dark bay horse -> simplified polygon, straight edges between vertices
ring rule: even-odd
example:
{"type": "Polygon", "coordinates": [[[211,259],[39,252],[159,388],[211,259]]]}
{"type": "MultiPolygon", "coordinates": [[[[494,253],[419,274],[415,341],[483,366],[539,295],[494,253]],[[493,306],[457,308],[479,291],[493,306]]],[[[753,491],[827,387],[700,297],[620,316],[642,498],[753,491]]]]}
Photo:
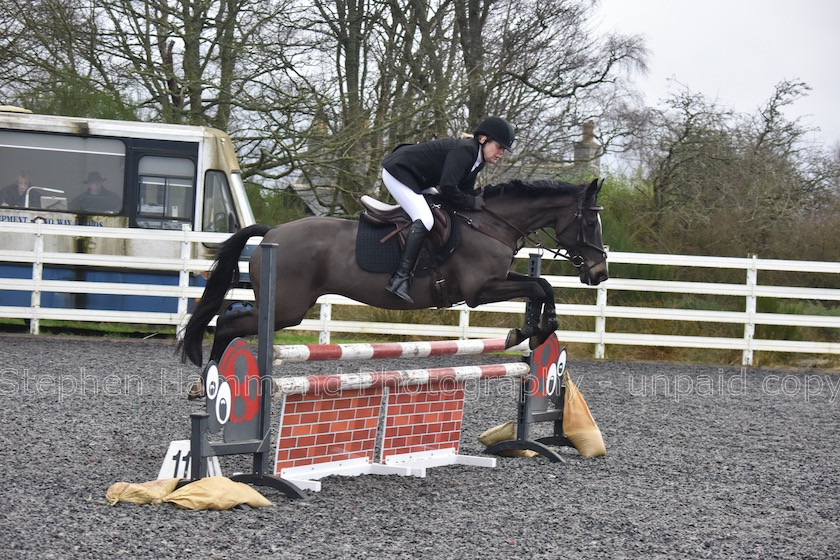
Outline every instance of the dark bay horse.
{"type": "MultiPolygon", "coordinates": [[[[507,339],[509,347],[530,338],[532,345],[543,342],[557,327],[553,287],[545,280],[510,271],[517,244],[538,230],[551,227],[555,233],[554,241],[567,252],[562,253],[559,246],[555,252],[571,260],[578,269],[581,282],[594,286],[608,278],[597,197],[603,182],[596,180],[588,185],[547,180],[528,182],[517,181],[487,187],[484,191],[486,206],[483,211],[459,211],[456,219],[463,220],[459,245],[453,254],[439,267],[439,273],[469,307],[523,297],[534,303],[522,328],[512,330],[507,339]]],[[[409,303],[384,290],[391,273],[369,273],[357,265],[355,255],[358,221],[325,217],[309,217],[273,227],[258,224],[239,231],[221,245],[203,295],[185,329],[183,340],[179,344],[182,357],[202,366],[202,341],[208,324],[219,311],[236,273],[239,256],[250,237],[262,235],[265,242],[278,243],[275,309],[275,330],[299,324],[321,294],[339,294],[372,306],[387,309],[421,309],[438,305],[430,278],[416,278],[412,288],[413,303],[409,303]]],[[[210,358],[218,361],[231,340],[258,333],[258,307],[263,302],[257,301],[253,309],[219,316],[210,358]]],[[[250,258],[250,275],[255,294],[259,294],[260,249],[250,258]]]]}

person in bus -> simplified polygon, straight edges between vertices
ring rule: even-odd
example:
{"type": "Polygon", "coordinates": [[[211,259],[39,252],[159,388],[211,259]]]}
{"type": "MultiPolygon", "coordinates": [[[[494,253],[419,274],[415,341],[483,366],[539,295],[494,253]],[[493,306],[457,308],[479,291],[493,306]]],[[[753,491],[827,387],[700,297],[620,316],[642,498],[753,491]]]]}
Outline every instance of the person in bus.
{"type": "Polygon", "coordinates": [[[107,189],[104,185],[105,179],[97,171],[93,171],[88,174],[87,179],[83,182],[87,187],[85,191],[73,200],[70,206],[73,209],[94,212],[104,212],[113,213],[119,211],[121,207],[121,198],[115,193],[107,189]]]}
{"type": "MultiPolygon", "coordinates": [[[[9,207],[18,207],[22,208],[27,207],[26,195],[31,186],[31,179],[28,173],[22,172],[17,175],[16,182],[8,185],[0,192],[0,206],[9,207]]],[[[30,193],[28,202],[30,207],[40,207],[40,195],[35,188],[30,193]]]]}
{"type": "Polygon", "coordinates": [[[382,176],[385,187],[411,218],[412,223],[409,227],[400,263],[386,287],[388,291],[408,302],[413,302],[410,293],[414,267],[424,240],[434,224],[433,214],[422,192],[435,187],[444,200],[458,209],[482,210],[485,202],[479,191],[474,189],[477,176],[486,163],[496,164],[506,152],[510,150],[515,138],[515,133],[512,125],[500,117],[490,117],[481,122],[472,135],[465,138],[445,138],[414,144],[402,144],[386,155],[382,162],[382,176]]]}

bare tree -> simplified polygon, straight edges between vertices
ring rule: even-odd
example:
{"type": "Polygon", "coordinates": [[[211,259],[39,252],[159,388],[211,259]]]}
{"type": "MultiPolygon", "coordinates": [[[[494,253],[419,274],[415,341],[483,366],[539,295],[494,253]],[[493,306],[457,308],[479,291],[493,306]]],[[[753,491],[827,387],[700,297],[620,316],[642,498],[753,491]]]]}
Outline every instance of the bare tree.
{"type": "MultiPolygon", "coordinates": [[[[12,30],[2,52],[15,65],[1,65],[9,70],[0,75],[0,89],[24,100],[50,86],[69,80],[84,84],[74,92],[79,99],[103,92],[133,107],[143,119],[214,126],[229,131],[237,140],[247,176],[291,165],[293,144],[278,148],[286,139],[295,137],[290,107],[295,106],[294,74],[288,71],[300,44],[296,35],[297,27],[288,24],[295,19],[294,3],[269,0],[107,0],[96,2],[85,0],[43,0],[38,2],[2,0],[7,27],[12,30]],[[270,133],[254,132],[271,127],[270,133]],[[289,119],[277,115],[285,111],[289,119]]],[[[97,116],[83,102],[79,108],[90,116],[97,116]]]]}
{"type": "Polygon", "coordinates": [[[21,0],[0,0],[0,25],[3,29],[0,40],[0,87],[6,98],[41,112],[120,118],[135,118],[131,102],[125,94],[126,84],[117,77],[109,74],[103,77],[98,73],[97,66],[101,59],[97,54],[97,41],[90,29],[95,26],[95,14],[80,0],[25,2],[21,0]]]}
{"type": "Polygon", "coordinates": [[[269,183],[298,172],[307,180],[336,186],[341,204],[351,207],[360,194],[374,190],[383,154],[397,144],[468,132],[490,113],[505,116],[518,126],[519,147],[513,161],[555,166],[567,161],[570,142],[584,121],[598,118],[603,142],[611,137],[610,110],[626,89],[622,73],[628,68],[643,66],[645,52],[638,38],[617,36],[595,37],[590,30],[593,0],[211,0],[0,0],[0,25],[8,34],[0,44],[0,91],[18,99],[65,80],[111,97],[144,119],[209,125],[228,130],[237,145],[245,175],[269,183]]]}
{"type": "MultiPolygon", "coordinates": [[[[325,103],[325,119],[331,132],[324,140],[329,149],[320,150],[320,163],[335,160],[338,154],[353,153],[360,175],[343,174],[347,180],[337,182],[352,198],[369,191],[378,176],[378,163],[385,151],[400,143],[419,141],[468,131],[489,114],[503,115],[517,125],[520,139],[513,163],[531,162],[531,166],[561,165],[569,160],[570,143],[580,134],[580,125],[589,119],[603,119],[602,140],[627,131],[625,127],[611,131],[612,122],[605,117],[628,88],[622,74],[629,69],[643,69],[646,52],[639,38],[618,36],[593,37],[589,28],[594,2],[555,0],[537,3],[521,0],[387,0],[384,11],[359,8],[374,25],[365,39],[373,47],[360,50],[356,69],[364,68],[368,82],[363,96],[346,100],[363,104],[358,114],[365,114],[367,128],[356,134],[345,134],[338,129],[360,130],[346,123],[347,110],[336,113],[337,102],[325,103]]],[[[321,6],[321,15],[338,23],[329,24],[323,45],[326,53],[342,52],[356,34],[339,27],[350,23],[321,6]]],[[[320,76],[342,85],[350,75],[344,66],[334,75],[320,76]]],[[[322,92],[331,90],[324,81],[315,81],[322,92]]],[[[359,86],[361,81],[348,81],[345,90],[359,86]]]]}
{"type": "Polygon", "coordinates": [[[685,91],[671,97],[667,110],[655,112],[647,155],[649,182],[652,188],[651,221],[658,246],[679,252],[742,256],[753,252],[770,257],[788,253],[791,243],[831,199],[840,174],[840,169],[826,152],[808,141],[809,129],[784,117],[781,109],[808,91],[807,85],[798,82],[782,81],[765,104],[755,115],[741,115],[722,108],[698,95],[685,91]]]}

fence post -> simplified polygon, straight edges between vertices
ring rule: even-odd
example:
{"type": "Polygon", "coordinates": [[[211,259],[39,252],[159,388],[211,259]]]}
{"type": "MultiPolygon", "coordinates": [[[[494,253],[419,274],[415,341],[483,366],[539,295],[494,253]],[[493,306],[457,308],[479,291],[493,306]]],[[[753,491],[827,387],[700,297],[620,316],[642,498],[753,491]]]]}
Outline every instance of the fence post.
{"type": "Polygon", "coordinates": [[[603,283],[597,287],[596,296],[596,300],[597,314],[595,318],[595,328],[598,339],[596,346],[595,359],[605,359],[605,343],[604,343],[606,327],[607,286],[603,283]]]}
{"type": "Polygon", "coordinates": [[[178,300],[177,312],[178,316],[178,325],[176,328],[176,339],[181,340],[183,337],[184,323],[184,319],[188,311],[188,298],[186,294],[186,290],[189,286],[189,272],[187,262],[191,255],[191,241],[189,235],[191,229],[188,224],[182,225],[183,238],[180,251],[181,269],[179,273],[179,286],[181,290],[178,300]]]}
{"type": "Polygon", "coordinates": [[[32,272],[33,286],[31,297],[31,305],[32,317],[30,321],[30,334],[37,335],[40,329],[39,318],[41,303],[41,283],[43,276],[43,264],[42,260],[44,246],[43,235],[43,228],[44,222],[41,218],[34,221],[39,225],[34,240],[34,259],[32,272]]]}
{"type": "Polygon", "coordinates": [[[459,326],[461,333],[460,338],[465,341],[468,337],[468,331],[470,324],[470,310],[465,306],[459,311],[459,326]]]}
{"type": "Polygon", "coordinates": [[[330,344],[330,336],[329,323],[331,319],[331,303],[322,303],[320,307],[320,312],[321,330],[319,334],[319,344],[330,344]]]}
{"type": "Polygon", "coordinates": [[[744,338],[745,346],[742,357],[742,365],[753,365],[753,342],[755,331],[756,295],[757,277],[757,255],[752,255],[751,263],[749,268],[747,268],[746,283],[749,290],[749,294],[746,299],[744,330],[744,338]]]}
{"type": "MultiPolygon", "coordinates": [[[[258,365],[260,384],[260,435],[266,442],[270,429],[271,399],[275,327],[275,308],[273,304],[275,296],[278,243],[261,242],[260,247],[262,249],[260,279],[260,301],[265,303],[258,308],[258,365]]],[[[269,475],[269,450],[262,449],[253,455],[253,474],[260,476],[269,475]]]]}

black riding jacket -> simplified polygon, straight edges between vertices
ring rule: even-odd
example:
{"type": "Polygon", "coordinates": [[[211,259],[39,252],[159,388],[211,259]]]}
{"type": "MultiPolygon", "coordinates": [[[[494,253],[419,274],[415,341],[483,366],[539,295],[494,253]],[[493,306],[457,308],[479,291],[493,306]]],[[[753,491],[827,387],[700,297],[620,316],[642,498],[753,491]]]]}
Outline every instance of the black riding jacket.
{"type": "Polygon", "coordinates": [[[472,208],[476,192],[474,188],[478,172],[485,166],[483,160],[473,171],[472,168],[478,157],[481,146],[474,138],[459,139],[447,138],[415,144],[404,144],[397,147],[384,158],[382,164],[383,168],[398,180],[418,193],[430,187],[437,187],[444,200],[459,208],[472,208]]]}

